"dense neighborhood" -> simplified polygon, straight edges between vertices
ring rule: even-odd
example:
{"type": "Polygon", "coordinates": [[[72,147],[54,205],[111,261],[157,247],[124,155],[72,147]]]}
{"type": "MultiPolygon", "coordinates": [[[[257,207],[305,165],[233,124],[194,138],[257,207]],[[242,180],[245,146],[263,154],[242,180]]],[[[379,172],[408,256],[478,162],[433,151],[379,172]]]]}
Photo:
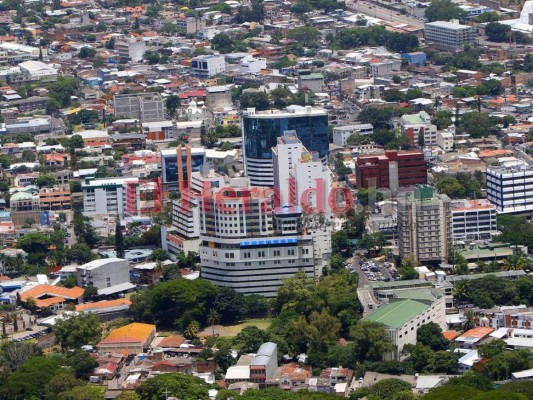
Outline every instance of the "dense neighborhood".
{"type": "Polygon", "coordinates": [[[385,400],[533,400],[533,0],[343,0],[227,0],[149,1],[127,0],[2,0],[0,10],[0,400],[302,400],[352,399],[385,400]]]}

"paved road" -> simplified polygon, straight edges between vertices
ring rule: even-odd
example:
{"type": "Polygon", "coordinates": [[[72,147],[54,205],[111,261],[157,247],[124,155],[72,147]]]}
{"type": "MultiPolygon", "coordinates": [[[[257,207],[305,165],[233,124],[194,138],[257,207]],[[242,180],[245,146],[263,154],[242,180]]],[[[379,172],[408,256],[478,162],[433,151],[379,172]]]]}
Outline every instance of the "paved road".
{"type": "Polygon", "coordinates": [[[373,295],[369,284],[369,280],[361,269],[359,256],[354,255],[352,264],[356,271],[359,277],[358,287],[357,292],[358,298],[363,308],[363,316],[367,314],[371,311],[377,308],[379,303],[376,300],[373,295]],[[371,303],[372,308],[368,307],[371,303]]]}
{"type": "Polygon", "coordinates": [[[363,13],[369,16],[379,18],[383,20],[412,25],[416,27],[423,28],[424,23],[416,18],[412,18],[407,15],[403,15],[393,10],[392,10],[378,6],[372,3],[367,3],[359,1],[355,2],[347,3],[347,8],[349,11],[363,13]]]}

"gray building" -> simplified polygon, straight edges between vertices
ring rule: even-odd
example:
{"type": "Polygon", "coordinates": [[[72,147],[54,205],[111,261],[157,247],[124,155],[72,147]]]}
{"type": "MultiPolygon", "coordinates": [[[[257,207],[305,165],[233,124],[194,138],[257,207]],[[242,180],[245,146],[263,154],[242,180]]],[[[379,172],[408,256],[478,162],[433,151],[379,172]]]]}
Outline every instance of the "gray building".
{"type": "Polygon", "coordinates": [[[398,196],[397,212],[398,242],[399,251],[402,258],[412,255],[420,262],[431,262],[440,263],[447,260],[448,250],[452,235],[451,222],[451,201],[448,196],[435,193],[432,187],[424,185],[417,185],[413,191],[398,196]]]}
{"type": "Polygon", "coordinates": [[[340,146],[345,146],[347,140],[352,134],[367,135],[373,135],[373,126],[370,124],[356,124],[354,125],[350,125],[335,127],[333,129],[333,143],[340,146]]]}
{"type": "Polygon", "coordinates": [[[456,52],[463,51],[465,43],[469,43],[474,44],[477,37],[476,27],[462,25],[456,22],[436,21],[425,24],[424,32],[426,44],[440,50],[456,52]]]}
{"type": "Polygon", "coordinates": [[[154,93],[148,92],[146,93],[122,94],[114,95],[114,103],[115,117],[118,119],[128,118],[138,120],[142,122],[155,122],[165,120],[164,105],[162,97],[159,93],[154,93]]]}
{"type": "Polygon", "coordinates": [[[101,259],[95,260],[77,267],[77,282],[80,287],[94,286],[98,289],[103,289],[122,284],[129,283],[130,279],[129,272],[129,264],[127,260],[119,258],[105,258],[101,259]]]}

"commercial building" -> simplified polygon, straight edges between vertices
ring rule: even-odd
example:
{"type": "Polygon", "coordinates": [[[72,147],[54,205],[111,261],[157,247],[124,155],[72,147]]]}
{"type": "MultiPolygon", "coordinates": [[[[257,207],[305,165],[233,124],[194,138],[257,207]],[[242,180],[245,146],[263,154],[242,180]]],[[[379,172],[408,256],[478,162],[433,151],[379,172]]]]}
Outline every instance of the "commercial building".
{"type": "Polygon", "coordinates": [[[274,174],[272,156],[272,148],[277,144],[277,138],[283,136],[285,131],[295,131],[297,136],[309,152],[317,151],[321,159],[327,156],[329,148],[328,131],[328,117],[326,112],[321,108],[290,106],[285,111],[273,110],[258,113],[253,107],[243,112],[243,136],[245,172],[253,186],[267,186],[272,187],[274,183],[274,174]]]}
{"type": "Polygon", "coordinates": [[[119,353],[131,355],[136,355],[147,351],[156,334],[156,326],[154,325],[141,323],[132,323],[114,330],[103,340],[97,345],[97,348],[100,353],[119,353]]]}
{"type": "Polygon", "coordinates": [[[357,124],[353,125],[339,126],[333,128],[333,143],[340,146],[346,146],[346,142],[349,137],[354,134],[358,134],[364,136],[373,134],[373,126],[370,124],[357,124]]]}
{"type": "Polygon", "coordinates": [[[124,118],[137,120],[141,122],[155,122],[165,120],[164,107],[163,99],[159,93],[148,92],[146,93],[124,94],[114,95],[114,110],[116,119],[124,118]]]}
{"type": "Polygon", "coordinates": [[[203,55],[195,57],[191,60],[191,67],[190,72],[192,76],[200,78],[210,78],[220,73],[225,72],[225,59],[223,55],[203,55]]]}
{"type": "Polygon", "coordinates": [[[132,36],[130,37],[124,37],[116,39],[114,49],[118,54],[122,61],[126,62],[130,61],[134,62],[138,62],[142,60],[144,54],[147,50],[146,42],[141,39],[139,40],[132,36]]]}
{"type": "Polygon", "coordinates": [[[487,194],[487,198],[491,203],[495,205],[498,213],[523,213],[533,211],[533,167],[529,166],[518,166],[514,167],[488,167],[486,172],[487,194]]]}
{"type": "Polygon", "coordinates": [[[371,187],[382,188],[388,188],[394,191],[403,186],[411,186],[427,183],[427,165],[422,151],[402,151],[390,150],[378,155],[362,155],[358,156],[355,162],[356,184],[358,188],[367,188],[371,187]]]}
{"type": "Polygon", "coordinates": [[[219,286],[227,286],[246,294],[258,294],[270,297],[275,296],[284,279],[303,272],[309,277],[318,278],[329,261],[331,250],[330,230],[326,227],[318,227],[313,231],[304,229],[302,209],[288,206],[274,209],[271,190],[266,188],[249,188],[243,180],[220,190],[210,196],[201,196],[199,204],[200,210],[200,255],[202,266],[201,276],[219,286]]]}
{"type": "Polygon", "coordinates": [[[450,208],[452,224],[452,239],[455,241],[473,241],[490,240],[498,233],[496,221],[496,207],[484,198],[480,200],[453,200],[450,208]]]}
{"type": "Polygon", "coordinates": [[[17,67],[10,69],[7,75],[7,83],[16,84],[20,84],[32,82],[42,82],[40,83],[54,82],[57,80],[58,70],[49,65],[39,61],[34,61],[32,60],[23,62],[17,65],[17,67]]]}
{"type": "Polygon", "coordinates": [[[422,111],[417,114],[406,114],[401,117],[400,122],[401,133],[405,135],[411,140],[411,145],[430,146],[437,145],[437,129],[436,125],[432,124],[430,115],[423,111],[422,111]]]}
{"type": "Polygon", "coordinates": [[[397,212],[398,240],[399,251],[402,258],[412,255],[420,262],[440,263],[447,260],[449,245],[452,237],[451,226],[450,208],[451,202],[448,196],[434,193],[433,187],[420,185],[415,187],[414,192],[405,193],[398,196],[397,212]]]}
{"type": "Polygon", "coordinates": [[[265,58],[258,57],[258,58],[250,56],[246,56],[240,60],[239,67],[239,72],[241,75],[256,74],[267,67],[267,63],[265,58]]]}
{"type": "Polygon", "coordinates": [[[50,132],[51,125],[51,121],[49,117],[35,117],[37,118],[21,119],[14,122],[6,124],[5,127],[6,133],[9,135],[22,134],[38,134],[50,132]]]}
{"type": "Polygon", "coordinates": [[[438,324],[442,329],[446,329],[444,296],[433,301],[429,300],[395,299],[394,301],[380,307],[378,309],[364,317],[363,320],[375,322],[383,324],[387,333],[392,341],[394,348],[390,353],[384,354],[384,359],[389,360],[402,360],[405,356],[402,355],[402,351],[405,345],[410,344],[417,344],[416,333],[418,328],[423,325],[432,322],[438,324]]]}
{"type": "Polygon", "coordinates": [[[38,309],[49,308],[54,312],[63,309],[66,302],[70,302],[76,304],[83,297],[84,289],[77,287],[68,288],[46,284],[38,284],[38,285],[30,287],[26,290],[21,290],[19,293],[20,302],[24,303],[31,298],[35,301],[35,304],[38,309]]]}
{"type": "Polygon", "coordinates": [[[78,285],[82,287],[93,286],[99,289],[107,288],[127,282],[129,282],[129,264],[127,260],[119,258],[105,258],[95,260],[77,267],[77,279],[78,285]]]}
{"type": "Polygon", "coordinates": [[[422,52],[423,51],[419,51],[417,52],[405,53],[401,54],[401,58],[406,60],[409,65],[421,66],[425,66],[427,56],[426,53],[422,52]]]}
{"type": "Polygon", "coordinates": [[[57,185],[51,188],[41,188],[39,191],[39,202],[41,210],[69,210],[72,208],[71,197],[70,184],[64,184],[62,185],[57,185]]]}
{"type": "Polygon", "coordinates": [[[228,368],[225,377],[226,384],[230,384],[240,382],[248,382],[257,383],[260,387],[264,387],[267,380],[273,379],[278,368],[277,353],[277,344],[270,342],[268,342],[261,345],[256,354],[241,356],[236,365],[228,368]]]}
{"type": "Polygon", "coordinates": [[[477,38],[476,27],[463,25],[456,22],[437,21],[433,22],[425,23],[424,33],[426,44],[440,50],[456,52],[464,50],[464,44],[467,43],[474,44],[477,38]]]}
{"type": "Polygon", "coordinates": [[[161,161],[162,177],[163,191],[168,192],[177,190],[181,191],[189,187],[189,181],[193,172],[199,172],[202,166],[206,161],[206,156],[205,149],[201,147],[196,148],[187,145],[179,146],[174,149],[169,149],[161,150],[161,161]]]}
{"type": "Polygon", "coordinates": [[[301,207],[306,213],[317,213],[330,214],[331,210],[329,199],[332,182],[332,171],[321,162],[317,152],[310,153],[303,145],[294,131],[286,131],[282,137],[277,138],[277,145],[272,149],[274,170],[274,186],[277,190],[275,192],[275,204],[283,206],[287,205],[301,207]]]}
{"type": "Polygon", "coordinates": [[[38,47],[34,47],[15,43],[5,42],[0,44],[0,64],[5,64],[6,62],[9,64],[17,64],[25,61],[32,60],[38,60],[42,51],[38,47]]]}

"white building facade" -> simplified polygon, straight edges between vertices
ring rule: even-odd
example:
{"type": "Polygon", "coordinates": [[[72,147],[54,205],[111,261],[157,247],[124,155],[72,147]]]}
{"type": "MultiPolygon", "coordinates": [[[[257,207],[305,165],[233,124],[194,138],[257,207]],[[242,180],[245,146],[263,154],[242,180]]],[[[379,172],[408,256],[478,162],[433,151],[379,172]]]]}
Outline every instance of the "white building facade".
{"type": "Polygon", "coordinates": [[[489,167],[486,172],[487,192],[487,199],[495,206],[498,213],[507,213],[526,212],[533,211],[533,167],[529,166],[519,166],[507,168],[497,167],[495,168],[489,167]]]}
{"type": "Polygon", "coordinates": [[[453,200],[450,207],[452,223],[452,237],[454,241],[472,241],[490,240],[498,233],[496,221],[496,207],[484,198],[480,200],[453,200]]]}

